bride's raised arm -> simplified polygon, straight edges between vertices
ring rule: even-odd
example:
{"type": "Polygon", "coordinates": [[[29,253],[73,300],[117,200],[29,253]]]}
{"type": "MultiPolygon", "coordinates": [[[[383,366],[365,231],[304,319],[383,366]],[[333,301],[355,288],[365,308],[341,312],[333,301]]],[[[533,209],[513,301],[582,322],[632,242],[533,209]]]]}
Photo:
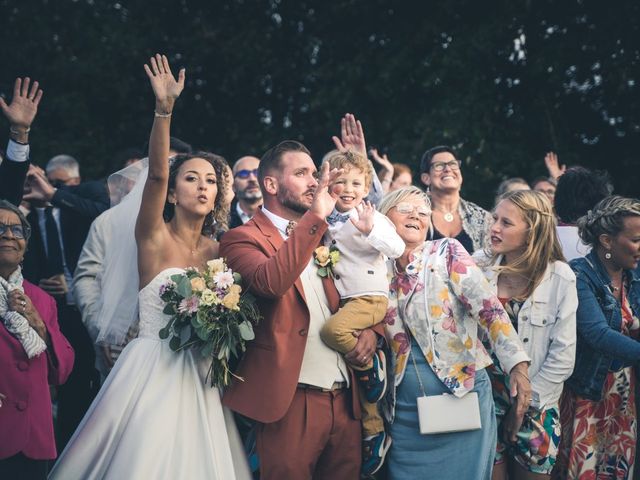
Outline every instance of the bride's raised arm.
{"type": "Polygon", "coordinates": [[[141,206],[137,219],[135,231],[137,243],[153,240],[164,224],[163,211],[167,195],[169,171],[168,159],[169,155],[171,114],[176,100],[184,88],[185,76],[185,69],[180,69],[177,82],[172,73],[166,56],[157,54],[144,67],[155,96],[155,116],[149,140],[149,170],[143,193],[141,206]]]}

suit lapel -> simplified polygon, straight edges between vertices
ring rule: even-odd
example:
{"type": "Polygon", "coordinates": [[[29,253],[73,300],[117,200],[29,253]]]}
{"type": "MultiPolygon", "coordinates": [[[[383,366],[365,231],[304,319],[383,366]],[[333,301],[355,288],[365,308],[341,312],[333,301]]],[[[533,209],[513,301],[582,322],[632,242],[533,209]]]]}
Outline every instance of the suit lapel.
{"type": "MultiPolygon", "coordinates": [[[[258,210],[253,217],[252,220],[271,246],[274,254],[283,246],[284,240],[275,226],[261,210],[258,210]]],[[[294,284],[298,292],[301,296],[304,302],[306,303],[306,299],[302,283],[299,277],[295,280],[294,284]]]]}

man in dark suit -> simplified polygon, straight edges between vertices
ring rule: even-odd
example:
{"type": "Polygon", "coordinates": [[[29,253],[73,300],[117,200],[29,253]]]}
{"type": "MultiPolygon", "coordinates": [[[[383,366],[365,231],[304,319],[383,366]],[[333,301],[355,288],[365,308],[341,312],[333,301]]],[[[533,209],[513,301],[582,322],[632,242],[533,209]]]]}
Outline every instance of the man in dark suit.
{"type": "MultiPolygon", "coordinates": [[[[321,342],[318,332],[326,320],[338,307],[339,297],[331,279],[320,277],[312,260],[314,252],[328,226],[324,218],[333,210],[336,200],[328,193],[328,185],[338,172],[328,172],[328,163],[323,169],[320,180],[316,179],[317,170],[306,148],[298,142],[286,141],[269,150],[261,159],[258,175],[265,205],[245,224],[226,233],[221,240],[220,255],[227,258],[230,267],[242,275],[245,285],[257,298],[263,318],[255,329],[256,339],[249,344],[237,372],[245,381],[234,381],[223,397],[223,403],[235,411],[257,421],[256,434],[261,479],[306,478],[340,480],[359,478],[361,458],[360,406],[353,378],[342,356],[321,342]]],[[[360,333],[357,347],[344,358],[357,364],[376,350],[376,335],[369,329],[360,333]]]]}
{"type": "Polygon", "coordinates": [[[260,160],[252,156],[244,156],[237,160],[234,165],[232,171],[234,177],[232,187],[235,194],[235,198],[231,205],[229,220],[229,230],[243,224],[250,220],[262,204],[263,198],[257,178],[257,173],[260,160]]]}
{"type": "Polygon", "coordinates": [[[23,273],[25,278],[41,287],[56,299],[61,329],[72,345],[76,353],[76,361],[73,371],[66,384],[58,389],[58,447],[63,448],[84,415],[99,388],[99,375],[95,368],[95,350],[70,291],[72,276],[92,222],[97,216],[109,207],[109,198],[105,182],[97,181],[80,183],[79,173],[73,159],[54,157],[47,167],[47,172],[59,187],[52,185],[41,169],[32,166],[29,171],[24,199],[31,203],[31,211],[27,217],[33,229],[28,248],[29,254],[24,260],[23,273]],[[64,183],[79,184],[69,186],[64,183]]]}

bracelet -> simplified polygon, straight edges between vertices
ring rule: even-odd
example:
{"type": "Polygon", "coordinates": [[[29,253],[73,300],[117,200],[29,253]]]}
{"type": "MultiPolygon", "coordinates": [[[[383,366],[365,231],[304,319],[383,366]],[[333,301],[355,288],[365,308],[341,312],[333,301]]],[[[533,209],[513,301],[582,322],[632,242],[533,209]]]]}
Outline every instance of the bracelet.
{"type": "Polygon", "coordinates": [[[27,127],[23,132],[15,130],[14,129],[10,127],[10,133],[16,135],[28,134],[30,132],[31,128],[29,127],[27,127]]]}
{"type": "Polygon", "coordinates": [[[160,113],[154,110],[154,117],[163,118],[167,118],[171,117],[172,113],[173,112],[164,113],[160,113]]]}

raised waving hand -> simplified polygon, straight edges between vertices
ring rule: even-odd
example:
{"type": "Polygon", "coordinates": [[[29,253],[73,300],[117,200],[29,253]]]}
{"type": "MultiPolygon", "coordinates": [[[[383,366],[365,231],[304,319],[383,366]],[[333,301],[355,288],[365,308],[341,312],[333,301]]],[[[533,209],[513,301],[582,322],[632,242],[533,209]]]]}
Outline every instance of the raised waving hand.
{"type": "Polygon", "coordinates": [[[353,114],[347,113],[341,120],[341,139],[334,135],[332,139],[337,149],[342,152],[348,150],[356,152],[367,158],[367,152],[365,139],[362,125],[360,121],[356,119],[353,114]]]}
{"type": "Polygon", "coordinates": [[[150,61],[150,65],[145,64],[144,68],[150,81],[156,100],[156,113],[162,115],[171,113],[175,101],[180,95],[184,88],[185,78],[185,68],[181,68],[178,74],[178,80],[176,80],[170,68],[168,60],[165,55],[156,54],[155,57],[151,57],[150,61]]]}
{"type": "Polygon", "coordinates": [[[167,57],[163,55],[156,54],[144,67],[155,97],[155,116],[149,140],[149,171],[143,194],[142,202],[136,225],[136,237],[138,241],[153,240],[155,235],[159,235],[164,223],[162,215],[168,187],[169,167],[170,126],[172,111],[176,100],[184,89],[185,79],[185,69],[180,69],[177,81],[171,70],[167,57]]]}
{"type": "Polygon", "coordinates": [[[552,152],[548,152],[545,156],[544,161],[550,176],[557,180],[561,175],[565,173],[566,169],[566,165],[560,165],[558,157],[556,153],[552,152]]]}
{"type": "Polygon", "coordinates": [[[10,104],[7,104],[4,99],[0,97],[0,107],[3,113],[10,123],[10,127],[11,137],[15,140],[26,144],[27,135],[36,116],[39,104],[43,94],[37,81],[31,82],[30,77],[25,78],[16,78],[14,85],[13,96],[10,104]]]}

